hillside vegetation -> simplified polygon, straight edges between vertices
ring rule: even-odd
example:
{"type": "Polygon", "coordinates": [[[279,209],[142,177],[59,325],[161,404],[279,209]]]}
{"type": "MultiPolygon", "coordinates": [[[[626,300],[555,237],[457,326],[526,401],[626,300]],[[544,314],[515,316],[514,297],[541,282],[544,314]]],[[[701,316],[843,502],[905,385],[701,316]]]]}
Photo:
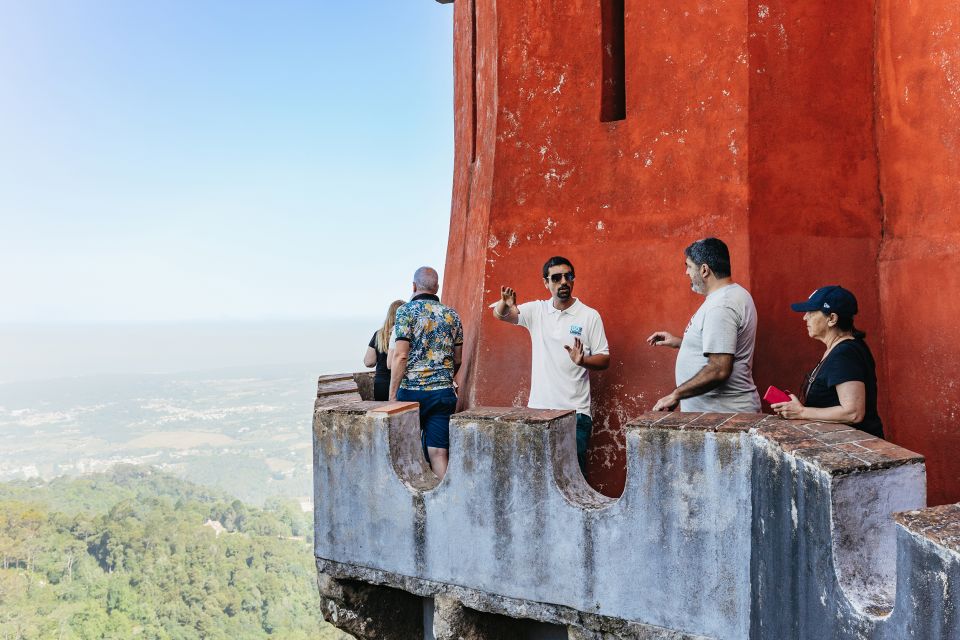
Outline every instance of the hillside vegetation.
{"type": "Polygon", "coordinates": [[[121,467],[110,473],[42,483],[20,482],[0,484],[0,639],[106,639],[232,640],[264,638],[341,640],[349,638],[321,620],[312,554],[310,518],[294,504],[278,500],[268,501],[264,509],[251,508],[227,496],[145,467],[121,467]]]}

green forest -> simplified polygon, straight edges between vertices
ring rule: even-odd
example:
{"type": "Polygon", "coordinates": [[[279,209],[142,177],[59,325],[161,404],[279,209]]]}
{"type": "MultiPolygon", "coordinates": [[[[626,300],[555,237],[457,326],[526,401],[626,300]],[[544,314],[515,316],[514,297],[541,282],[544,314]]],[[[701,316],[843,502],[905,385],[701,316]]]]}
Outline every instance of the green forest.
{"type": "Polygon", "coordinates": [[[341,640],[350,638],[322,621],[313,562],[311,517],[292,501],[270,500],[259,510],[221,493],[146,467],[121,467],[109,473],[48,481],[23,481],[0,484],[0,640],[49,640],[98,639],[231,640],[264,638],[341,640]]]}

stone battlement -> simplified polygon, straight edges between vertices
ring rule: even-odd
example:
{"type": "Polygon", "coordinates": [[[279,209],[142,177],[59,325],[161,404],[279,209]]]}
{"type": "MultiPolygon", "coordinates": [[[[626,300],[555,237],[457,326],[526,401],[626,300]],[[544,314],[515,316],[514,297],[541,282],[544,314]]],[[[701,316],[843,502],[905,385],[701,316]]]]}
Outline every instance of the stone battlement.
{"type": "Polygon", "coordinates": [[[327,619],[361,638],[467,637],[676,638],[950,638],[960,633],[960,619],[952,594],[960,585],[960,514],[957,507],[925,508],[925,469],[921,456],[844,426],[783,420],[765,415],[689,414],[645,414],[626,424],[626,486],[620,498],[605,497],[588,486],[576,464],[573,412],[481,407],[455,415],[452,422],[449,474],[439,483],[421,458],[416,404],[366,402],[366,375],[322,377],[314,417],[316,556],[327,619]]]}

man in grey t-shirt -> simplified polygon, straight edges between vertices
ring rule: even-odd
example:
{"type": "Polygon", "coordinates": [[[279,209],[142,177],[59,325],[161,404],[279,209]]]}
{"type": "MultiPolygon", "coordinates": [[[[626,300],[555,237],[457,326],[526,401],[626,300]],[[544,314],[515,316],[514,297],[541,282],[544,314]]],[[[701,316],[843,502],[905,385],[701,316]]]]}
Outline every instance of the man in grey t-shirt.
{"type": "Polygon", "coordinates": [[[664,331],[655,332],[647,340],[650,345],[679,348],[675,371],[676,389],[656,402],[653,411],[670,411],[679,404],[682,411],[703,412],[761,412],[760,400],[752,375],[752,368],[757,322],[756,308],[748,291],[732,281],[728,247],[720,240],[713,237],[696,241],[685,250],[686,273],[690,279],[693,291],[707,298],[693,316],[681,339],[664,331]]]}

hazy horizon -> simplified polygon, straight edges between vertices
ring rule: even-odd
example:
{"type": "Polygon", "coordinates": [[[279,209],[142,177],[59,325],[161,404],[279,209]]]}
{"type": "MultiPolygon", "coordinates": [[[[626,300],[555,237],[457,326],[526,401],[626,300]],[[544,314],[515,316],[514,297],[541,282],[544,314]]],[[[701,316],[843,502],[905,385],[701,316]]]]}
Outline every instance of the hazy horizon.
{"type": "Polygon", "coordinates": [[[164,323],[83,323],[57,324],[23,323],[0,325],[0,385],[102,375],[172,374],[233,369],[259,370],[279,366],[312,367],[317,375],[364,370],[362,359],[368,341],[383,319],[375,317],[359,317],[347,319],[329,319],[274,321],[207,321],[164,323]]]}

